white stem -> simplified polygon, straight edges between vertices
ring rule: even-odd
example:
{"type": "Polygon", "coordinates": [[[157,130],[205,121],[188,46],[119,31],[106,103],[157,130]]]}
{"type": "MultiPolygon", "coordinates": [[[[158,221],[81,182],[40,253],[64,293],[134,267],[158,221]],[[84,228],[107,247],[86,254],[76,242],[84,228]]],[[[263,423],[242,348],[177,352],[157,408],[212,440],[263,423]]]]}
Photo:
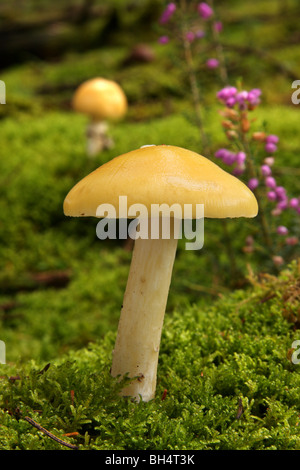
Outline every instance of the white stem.
{"type": "Polygon", "coordinates": [[[101,121],[97,122],[98,121],[93,121],[88,124],[86,132],[87,140],[87,153],[89,157],[94,157],[102,151],[102,150],[110,148],[113,146],[113,141],[108,135],[108,126],[106,122],[101,121]]]}
{"type": "Polygon", "coordinates": [[[171,239],[136,239],[134,247],[129,275],[120,318],[111,371],[112,376],[123,376],[127,373],[129,378],[138,377],[122,390],[122,395],[134,397],[138,401],[141,395],[143,401],[148,401],[155,396],[157,368],[162,328],[177,246],[178,238],[171,229],[171,239]]]}

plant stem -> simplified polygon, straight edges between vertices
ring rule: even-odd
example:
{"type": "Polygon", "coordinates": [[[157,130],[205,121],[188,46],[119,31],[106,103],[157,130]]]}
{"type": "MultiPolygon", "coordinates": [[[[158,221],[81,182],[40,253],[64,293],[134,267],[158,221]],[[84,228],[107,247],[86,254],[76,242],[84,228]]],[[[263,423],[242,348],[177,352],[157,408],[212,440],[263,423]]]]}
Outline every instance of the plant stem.
{"type": "MultiPolygon", "coordinates": [[[[214,44],[217,54],[219,61],[219,66],[220,78],[224,85],[228,85],[228,75],[226,66],[225,62],[225,58],[224,54],[223,47],[219,39],[219,33],[215,27],[215,26],[214,22],[211,22],[211,29],[213,37],[214,44]]],[[[209,3],[212,9],[214,10],[213,0],[209,0],[209,3]]]]}
{"type": "MultiPolygon", "coordinates": [[[[261,225],[264,238],[266,245],[273,255],[273,246],[266,217],[264,211],[259,191],[255,188],[253,191],[257,199],[259,207],[259,211],[258,215],[261,225]]],[[[250,178],[258,178],[256,173],[251,150],[245,131],[244,133],[242,129],[240,131],[241,139],[240,139],[244,150],[247,156],[246,161],[246,167],[248,174],[250,178]]]]}
{"type": "MultiPolygon", "coordinates": [[[[187,28],[183,19],[182,32],[181,30],[185,59],[190,85],[194,106],[195,115],[201,138],[204,156],[208,151],[208,140],[204,128],[201,107],[202,103],[199,87],[197,81],[192,52],[190,42],[187,40],[186,35],[187,28]]],[[[183,18],[185,18],[186,10],[186,0],[180,0],[181,10],[182,10],[183,18]]]]}

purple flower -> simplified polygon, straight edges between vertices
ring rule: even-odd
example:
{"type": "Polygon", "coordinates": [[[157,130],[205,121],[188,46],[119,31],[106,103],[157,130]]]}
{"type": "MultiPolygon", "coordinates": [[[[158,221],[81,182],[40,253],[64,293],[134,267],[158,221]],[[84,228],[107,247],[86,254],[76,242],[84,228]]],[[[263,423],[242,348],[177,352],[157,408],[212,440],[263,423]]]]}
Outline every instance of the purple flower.
{"type": "Polygon", "coordinates": [[[245,165],[243,164],[237,164],[237,165],[233,170],[233,174],[236,176],[238,176],[244,173],[245,169],[245,165]]]}
{"type": "Polygon", "coordinates": [[[248,181],[248,185],[249,189],[253,190],[257,188],[259,184],[259,182],[257,178],[253,178],[248,181]]]}
{"type": "Polygon", "coordinates": [[[218,67],[219,65],[219,61],[215,58],[211,58],[207,60],[206,65],[208,68],[213,69],[218,67]]]}
{"type": "Polygon", "coordinates": [[[164,11],[161,16],[159,22],[162,24],[164,24],[168,22],[173,14],[176,10],[176,4],[174,3],[169,3],[164,11]]]}
{"type": "Polygon", "coordinates": [[[286,199],[286,191],[284,187],[280,186],[278,186],[275,190],[276,193],[279,199],[286,199]]]}
{"type": "Polygon", "coordinates": [[[272,135],[268,135],[266,138],[266,142],[269,143],[277,144],[279,140],[278,136],[271,134],[272,135]]]}
{"type": "Polygon", "coordinates": [[[281,210],[284,210],[288,208],[288,201],[287,199],[283,199],[279,201],[277,205],[277,208],[281,210]]]}
{"type": "Polygon", "coordinates": [[[238,165],[242,165],[245,161],[246,160],[246,156],[245,152],[241,151],[236,154],[236,161],[238,165]]]}
{"type": "Polygon", "coordinates": [[[217,97],[227,105],[225,106],[232,108],[235,104],[239,105],[240,110],[250,109],[254,106],[258,105],[260,101],[259,97],[261,93],[261,90],[257,88],[250,90],[249,92],[245,90],[238,92],[236,88],[228,86],[221,90],[217,93],[217,97]]]}
{"type": "Polygon", "coordinates": [[[257,88],[255,88],[250,91],[252,94],[253,94],[257,96],[260,96],[262,92],[261,89],[257,88]]]}
{"type": "Polygon", "coordinates": [[[205,20],[210,18],[213,14],[213,10],[212,9],[207,3],[203,2],[201,2],[198,6],[198,12],[201,17],[201,18],[205,19],[205,20]]]}
{"type": "Polygon", "coordinates": [[[226,165],[232,165],[235,161],[235,154],[227,149],[222,148],[215,152],[215,156],[216,158],[220,158],[226,165]]]}
{"type": "Polygon", "coordinates": [[[254,90],[250,90],[248,94],[248,101],[251,106],[255,106],[259,104],[260,102],[259,95],[260,97],[261,91],[262,90],[256,89],[252,89],[254,90]]]}
{"type": "Polygon", "coordinates": [[[288,229],[284,226],[281,226],[277,227],[277,233],[280,235],[287,235],[288,233],[288,229]]]}
{"type": "Polygon", "coordinates": [[[243,103],[247,100],[248,96],[248,92],[244,90],[245,91],[242,91],[238,93],[237,92],[236,98],[238,102],[238,103],[242,104],[243,103]]]}
{"type": "Polygon", "coordinates": [[[223,100],[225,101],[227,99],[235,96],[237,92],[237,89],[234,87],[228,86],[226,87],[225,87],[218,92],[217,93],[217,98],[223,101],[223,100]]]}
{"type": "Polygon", "coordinates": [[[235,97],[231,97],[227,99],[225,103],[228,108],[233,108],[236,103],[236,101],[235,97]]]}
{"type": "Polygon", "coordinates": [[[195,33],[195,37],[198,39],[200,39],[204,37],[205,35],[205,31],[201,30],[197,30],[195,33]]]}
{"type": "Polygon", "coordinates": [[[218,150],[215,153],[215,157],[218,158],[223,159],[223,157],[226,151],[227,153],[228,151],[229,150],[222,148],[218,150]]]}
{"type": "Polygon", "coordinates": [[[299,206],[299,202],[298,198],[291,198],[289,204],[291,208],[297,208],[299,206]]]}
{"type": "Polygon", "coordinates": [[[219,91],[217,94],[217,98],[224,103],[227,107],[232,108],[236,103],[236,98],[237,90],[236,88],[231,86],[227,86],[219,91]]]}
{"type": "Polygon", "coordinates": [[[269,176],[265,178],[265,182],[266,186],[272,189],[276,188],[276,180],[271,176],[269,176]]]}
{"type": "Polygon", "coordinates": [[[269,191],[267,194],[267,198],[271,201],[275,201],[277,200],[277,196],[275,191],[269,191]]]}
{"type": "Polygon", "coordinates": [[[228,153],[223,157],[223,161],[225,164],[230,166],[231,165],[235,162],[235,154],[232,152],[228,151],[228,153]]]}
{"type": "Polygon", "coordinates": [[[192,42],[195,38],[195,33],[194,33],[190,31],[191,32],[187,32],[185,36],[185,37],[188,42],[192,42]]]}
{"type": "Polygon", "coordinates": [[[217,21],[214,23],[214,27],[215,31],[220,32],[222,31],[223,27],[223,25],[221,21],[217,21]]]}
{"type": "Polygon", "coordinates": [[[277,149],[277,147],[275,143],[271,142],[267,142],[265,146],[265,149],[268,153],[272,153],[276,151],[277,149]]]}
{"type": "Polygon", "coordinates": [[[161,36],[158,40],[159,43],[162,44],[167,44],[169,41],[169,37],[167,36],[161,36]]]}
{"type": "Polygon", "coordinates": [[[270,176],[272,172],[270,167],[267,165],[262,165],[261,168],[262,175],[266,177],[266,176],[270,176]]]}

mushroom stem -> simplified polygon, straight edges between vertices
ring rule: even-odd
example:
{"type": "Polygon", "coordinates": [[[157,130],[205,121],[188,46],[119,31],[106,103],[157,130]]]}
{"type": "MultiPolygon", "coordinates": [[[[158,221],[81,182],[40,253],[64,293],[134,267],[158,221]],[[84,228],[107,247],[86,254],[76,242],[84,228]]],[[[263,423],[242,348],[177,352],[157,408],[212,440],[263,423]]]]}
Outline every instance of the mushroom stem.
{"type": "Polygon", "coordinates": [[[93,157],[97,154],[101,152],[102,150],[111,148],[113,145],[113,140],[108,135],[108,124],[103,121],[93,121],[88,124],[86,131],[87,141],[87,152],[88,156],[93,157]]]}
{"type": "Polygon", "coordinates": [[[178,241],[178,237],[174,235],[179,225],[179,219],[171,219],[170,239],[145,239],[137,238],[135,242],[130,270],[119,323],[117,337],[113,357],[111,373],[114,377],[120,376],[121,379],[127,373],[129,378],[136,378],[122,389],[122,396],[130,396],[139,401],[140,397],[146,402],[155,397],[157,369],[161,335],[169,290],[178,241]]]}

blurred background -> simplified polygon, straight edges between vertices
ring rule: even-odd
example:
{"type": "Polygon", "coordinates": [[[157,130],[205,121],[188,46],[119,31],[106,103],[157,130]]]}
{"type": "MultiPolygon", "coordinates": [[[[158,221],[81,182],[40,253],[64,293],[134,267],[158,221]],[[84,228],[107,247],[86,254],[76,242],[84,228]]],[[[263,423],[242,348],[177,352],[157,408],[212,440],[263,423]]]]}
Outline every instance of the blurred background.
{"type": "MultiPolygon", "coordinates": [[[[63,199],[76,182],[109,159],[147,144],[173,144],[203,153],[203,145],[195,117],[188,69],[180,41],[159,20],[166,6],[162,0],[59,0],[0,0],[0,79],[6,84],[6,104],[0,105],[0,337],[7,344],[7,361],[35,359],[49,360],[72,348],[79,348],[101,338],[110,329],[116,330],[131,257],[131,249],[125,244],[114,240],[100,242],[96,236],[96,221],[91,219],[67,219],[62,212],[63,199]],[[74,112],[71,105],[74,92],[83,81],[97,76],[112,79],[121,85],[128,99],[128,112],[123,120],[112,124],[110,130],[116,145],[91,159],[87,158],[85,146],[86,116],[74,112]]],[[[300,195],[299,142],[299,109],[291,102],[292,82],[300,78],[300,4],[298,0],[230,0],[223,2],[215,0],[214,7],[218,18],[222,23],[221,41],[230,83],[246,89],[262,89],[261,104],[252,115],[254,129],[278,135],[280,140],[274,173],[292,197],[300,195]]],[[[263,243],[258,243],[254,251],[244,249],[248,233],[259,235],[259,229],[249,221],[229,222],[225,229],[219,221],[206,221],[205,246],[201,253],[187,252],[179,246],[168,306],[169,312],[194,302],[200,303],[216,299],[233,289],[246,287],[248,270],[277,273],[277,268],[264,251],[263,243]]],[[[225,143],[216,93],[224,85],[215,69],[206,67],[206,60],[215,52],[215,44],[206,36],[193,45],[193,67],[202,97],[201,104],[211,152],[207,157],[214,159],[214,152],[225,143]]],[[[285,264],[298,257],[297,246],[284,247],[285,264]]],[[[299,235],[299,221],[286,214],[283,223],[293,225],[294,235],[299,235]]],[[[206,26],[195,13],[188,18],[193,28],[206,26]]],[[[197,3],[185,1],[186,6],[197,3]]]]}

